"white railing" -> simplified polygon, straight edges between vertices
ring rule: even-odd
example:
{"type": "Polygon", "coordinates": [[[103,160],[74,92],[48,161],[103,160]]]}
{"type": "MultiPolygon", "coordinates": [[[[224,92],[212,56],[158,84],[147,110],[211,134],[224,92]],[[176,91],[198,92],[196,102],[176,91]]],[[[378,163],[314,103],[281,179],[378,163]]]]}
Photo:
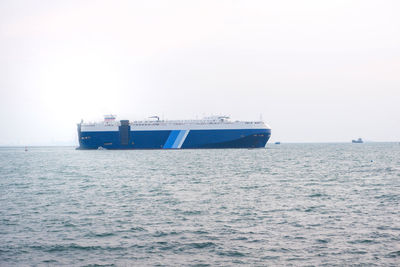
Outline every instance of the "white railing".
{"type": "MultiPolygon", "coordinates": [[[[157,126],[180,125],[190,124],[194,125],[209,125],[222,124],[226,125],[239,124],[263,124],[263,121],[234,121],[234,122],[226,120],[208,119],[202,120],[168,120],[146,121],[134,121],[130,122],[130,126],[157,126]]],[[[109,127],[118,126],[122,124],[118,121],[111,121],[113,122],[105,121],[100,122],[83,122],[79,125],[90,127],[101,126],[111,126],[109,127]]]]}

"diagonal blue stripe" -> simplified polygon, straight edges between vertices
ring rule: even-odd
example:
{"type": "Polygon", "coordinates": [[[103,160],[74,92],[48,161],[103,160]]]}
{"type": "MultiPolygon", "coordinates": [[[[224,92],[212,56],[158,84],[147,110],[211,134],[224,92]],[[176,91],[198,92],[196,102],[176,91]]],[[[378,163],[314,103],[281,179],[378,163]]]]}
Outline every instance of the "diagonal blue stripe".
{"type": "Polygon", "coordinates": [[[172,148],[173,145],[176,139],[180,132],[179,130],[172,130],[166,142],[163,147],[164,148],[172,148]]]}
{"type": "Polygon", "coordinates": [[[178,135],[173,145],[172,144],[172,148],[178,148],[179,143],[180,143],[183,138],[185,134],[185,130],[181,130],[178,135]]]}

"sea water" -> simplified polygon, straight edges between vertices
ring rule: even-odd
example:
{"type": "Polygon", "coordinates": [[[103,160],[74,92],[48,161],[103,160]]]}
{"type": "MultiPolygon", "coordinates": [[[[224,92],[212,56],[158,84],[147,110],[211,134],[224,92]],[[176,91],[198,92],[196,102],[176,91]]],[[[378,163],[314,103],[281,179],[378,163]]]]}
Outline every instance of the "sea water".
{"type": "Polygon", "coordinates": [[[363,144],[269,144],[266,149],[183,150],[101,151],[82,151],[69,147],[31,147],[26,153],[23,148],[0,148],[0,266],[37,265],[52,266],[68,265],[81,266],[94,265],[137,266],[160,265],[166,266],[189,265],[207,266],[240,264],[256,266],[287,265],[380,265],[395,266],[400,264],[400,145],[396,143],[367,143],[363,144]]]}

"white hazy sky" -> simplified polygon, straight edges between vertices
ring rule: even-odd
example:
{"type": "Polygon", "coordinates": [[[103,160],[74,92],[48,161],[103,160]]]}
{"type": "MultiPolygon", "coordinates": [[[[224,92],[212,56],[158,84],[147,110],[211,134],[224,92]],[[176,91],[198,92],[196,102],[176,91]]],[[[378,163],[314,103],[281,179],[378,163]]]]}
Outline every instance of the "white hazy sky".
{"type": "Polygon", "coordinates": [[[76,124],[82,118],[87,120],[102,119],[103,114],[116,113],[120,119],[139,119],[158,114],[166,119],[194,118],[214,114],[225,114],[240,120],[258,120],[261,116],[272,128],[272,141],[293,142],[346,142],[358,137],[375,141],[400,141],[400,1],[350,1],[301,1],[297,0],[265,1],[238,0],[224,1],[83,1],[35,1],[1,0],[0,7],[0,145],[28,145],[77,144],[76,124]]]}

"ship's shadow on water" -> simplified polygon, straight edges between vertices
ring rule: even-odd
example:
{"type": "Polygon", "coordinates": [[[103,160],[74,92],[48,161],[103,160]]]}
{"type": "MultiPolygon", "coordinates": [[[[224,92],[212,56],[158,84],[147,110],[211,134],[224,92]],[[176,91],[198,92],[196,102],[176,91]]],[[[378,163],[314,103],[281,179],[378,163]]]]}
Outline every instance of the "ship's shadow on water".
{"type": "Polygon", "coordinates": [[[378,265],[397,266],[400,259],[400,224],[398,208],[400,204],[400,152],[397,143],[360,144],[269,144],[266,149],[178,150],[106,150],[80,151],[70,147],[48,148],[31,148],[26,152],[21,148],[0,148],[0,266],[40,265],[67,265],[82,266],[105,265],[165,266],[188,265],[206,266],[243,264],[252,266],[279,265],[308,266],[313,265],[378,265]]]}

